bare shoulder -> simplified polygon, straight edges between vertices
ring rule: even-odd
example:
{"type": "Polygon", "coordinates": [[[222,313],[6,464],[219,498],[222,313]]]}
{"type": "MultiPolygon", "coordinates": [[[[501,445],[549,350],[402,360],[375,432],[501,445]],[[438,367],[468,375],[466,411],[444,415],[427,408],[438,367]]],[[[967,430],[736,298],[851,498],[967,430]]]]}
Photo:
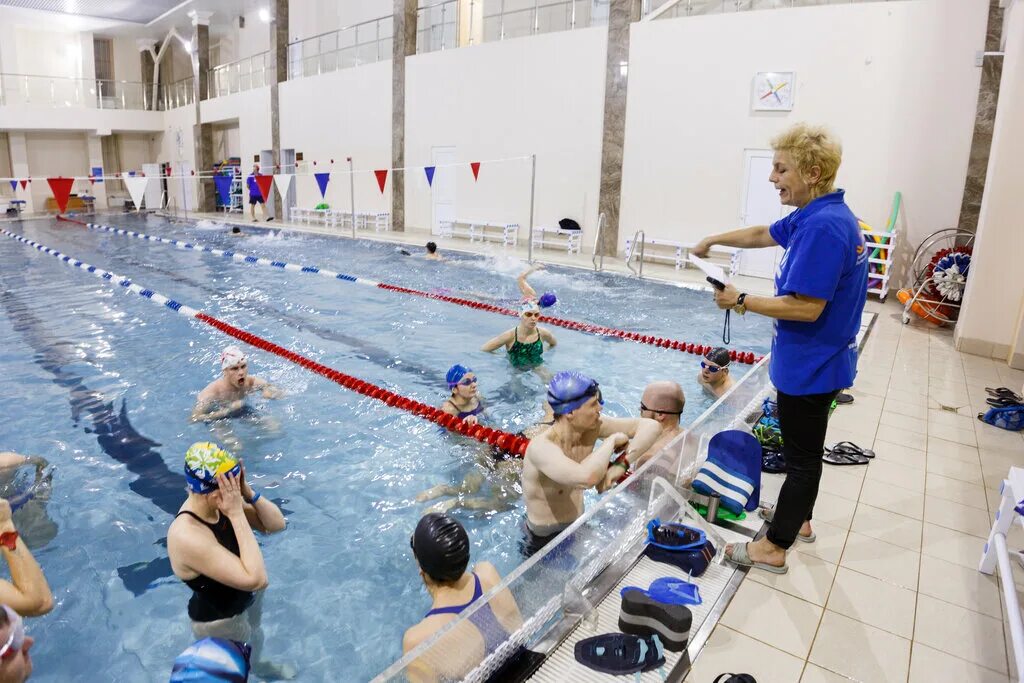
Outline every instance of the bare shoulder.
{"type": "Polygon", "coordinates": [[[29,462],[29,458],[18,453],[6,451],[2,451],[0,454],[0,468],[16,467],[29,462]]]}
{"type": "Polygon", "coordinates": [[[407,653],[414,649],[429,637],[436,629],[432,627],[424,620],[406,630],[403,636],[403,653],[407,653]]]}
{"type": "Polygon", "coordinates": [[[482,561],[474,564],[474,572],[480,579],[482,584],[489,589],[501,582],[502,578],[492,563],[486,561],[482,561]]]}

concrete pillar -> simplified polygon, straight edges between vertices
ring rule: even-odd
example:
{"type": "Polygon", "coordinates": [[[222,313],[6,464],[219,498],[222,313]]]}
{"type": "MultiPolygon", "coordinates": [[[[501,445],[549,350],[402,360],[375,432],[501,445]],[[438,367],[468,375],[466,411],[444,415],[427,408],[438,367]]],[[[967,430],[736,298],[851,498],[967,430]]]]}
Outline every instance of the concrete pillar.
{"type": "MultiPolygon", "coordinates": [[[[270,172],[295,172],[294,168],[278,170],[281,162],[279,84],[287,80],[288,71],[289,0],[274,0],[274,9],[270,25],[270,50],[273,56],[275,72],[270,85],[271,107],[271,131],[272,153],[274,169],[270,172]]],[[[275,182],[273,189],[275,198],[274,207],[280,207],[281,218],[286,215],[285,204],[286,198],[279,193],[275,182]]]]}
{"type": "MultiPolygon", "coordinates": [[[[983,56],[981,77],[977,102],[976,115],[968,167],[958,224],[959,229],[977,231],[979,216],[992,143],[993,125],[999,96],[1002,67],[1002,57],[998,55],[983,56]]],[[[1000,52],[1003,23],[1003,11],[1000,0],[989,0],[989,12],[985,48],[986,52],[1000,52]]]]}
{"type": "Polygon", "coordinates": [[[196,122],[194,128],[196,174],[200,177],[198,185],[197,207],[200,212],[211,213],[215,211],[215,188],[212,178],[208,175],[214,161],[212,125],[201,123],[201,103],[208,98],[209,46],[209,22],[212,12],[189,11],[195,31],[192,40],[192,67],[195,91],[196,111],[196,122]]]}
{"type": "MultiPolygon", "coordinates": [[[[86,138],[89,163],[89,174],[93,167],[104,167],[102,145],[102,137],[97,134],[87,134],[86,138]]],[[[107,182],[100,183],[92,183],[90,189],[91,194],[95,197],[95,207],[98,209],[104,209],[108,208],[108,204],[106,192],[107,182]]]]}
{"type": "MultiPolygon", "coordinates": [[[[405,58],[416,54],[417,18],[417,0],[394,0],[393,37],[392,145],[391,143],[392,169],[404,169],[405,165],[404,145],[405,141],[405,58]]],[[[404,190],[405,170],[393,170],[391,181],[392,198],[391,207],[392,228],[397,231],[404,231],[404,190]]]]}
{"type": "MultiPolygon", "coordinates": [[[[8,131],[8,140],[11,162],[12,176],[21,179],[27,179],[32,175],[28,162],[26,133],[18,131],[8,131]]],[[[30,185],[23,191],[19,190],[18,197],[27,201],[23,209],[25,213],[33,213],[35,208],[30,185]]],[[[32,181],[46,183],[45,178],[38,178],[32,181]]]]}
{"type": "Polygon", "coordinates": [[[621,200],[623,155],[624,145],[628,72],[630,24],[640,18],[640,0],[611,0],[609,10],[602,152],[599,200],[599,213],[604,213],[606,219],[599,247],[600,253],[612,256],[616,255],[619,238],[619,220],[621,200]]]}

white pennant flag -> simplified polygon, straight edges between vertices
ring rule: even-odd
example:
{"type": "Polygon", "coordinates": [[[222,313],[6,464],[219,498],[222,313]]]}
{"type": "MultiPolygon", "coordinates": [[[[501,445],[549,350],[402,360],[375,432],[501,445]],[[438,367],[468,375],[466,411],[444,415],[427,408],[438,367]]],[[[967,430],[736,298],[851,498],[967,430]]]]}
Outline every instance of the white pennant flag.
{"type": "Polygon", "coordinates": [[[290,186],[294,177],[294,174],[274,174],[274,181],[281,196],[286,199],[290,186]]]}
{"type": "Polygon", "coordinates": [[[137,210],[141,210],[141,205],[145,192],[147,183],[149,179],[143,176],[125,176],[123,179],[137,210]]]}

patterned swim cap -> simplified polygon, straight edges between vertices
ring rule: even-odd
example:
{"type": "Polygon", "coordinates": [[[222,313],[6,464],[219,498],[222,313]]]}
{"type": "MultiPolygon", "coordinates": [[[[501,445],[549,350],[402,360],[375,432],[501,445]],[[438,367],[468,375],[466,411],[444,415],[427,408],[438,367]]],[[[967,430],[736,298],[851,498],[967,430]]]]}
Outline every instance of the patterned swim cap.
{"type": "Polygon", "coordinates": [[[241,683],[249,679],[251,648],[248,644],[218,638],[207,637],[193,643],[175,659],[169,683],[241,683]]]}
{"type": "Polygon", "coordinates": [[[186,452],[184,469],[186,480],[190,489],[196,493],[205,494],[217,489],[216,476],[226,473],[231,473],[237,476],[240,471],[240,466],[230,453],[212,442],[196,442],[186,452]]]}

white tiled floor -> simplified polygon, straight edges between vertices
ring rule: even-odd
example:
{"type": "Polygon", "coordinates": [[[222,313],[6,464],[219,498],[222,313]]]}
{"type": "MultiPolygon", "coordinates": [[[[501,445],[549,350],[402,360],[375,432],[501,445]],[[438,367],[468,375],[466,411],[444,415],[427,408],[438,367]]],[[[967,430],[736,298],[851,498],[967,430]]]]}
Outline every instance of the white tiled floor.
{"type": "MultiPolygon", "coordinates": [[[[990,359],[961,354],[954,349],[951,332],[915,320],[905,327],[900,321],[901,307],[892,299],[885,305],[869,300],[868,309],[879,314],[860,357],[854,404],[838,408],[830,424],[828,442],[847,440],[874,449],[878,457],[867,467],[826,467],[815,512],[816,543],[797,543],[789,556],[790,573],[782,577],[753,569],[740,587],[686,680],[692,683],[707,683],[723,672],[750,672],[762,683],[1004,683],[1017,672],[1007,649],[1009,637],[997,580],[976,571],[992,514],[999,502],[998,488],[1010,464],[1024,464],[1024,436],[981,424],[974,416],[985,408],[985,386],[1022,387],[1024,373],[990,359]]],[[[359,237],[415,243],[435,239],[442,248],[471,249],[466,241],[431,238],[424,230],[359,237]]],[[[645,275],[702,284],[700,272],[648,264],[645,275]]],[[[547,262],[590,267],[590,256],[547,250],[534,255],[547,262]]],[[[771,292],[770,280],[739,278],[737,284],[751,292],[771,292]]],[[[488,246],[485,250],[526,257],[526,240],[517,250],[488,246]]],[[[621,259],[607,258],[605,270],[628,273],[621,259]]],[[[1024,534],[1016,531],[1009,536],[1011,547],[1024,548],[1024,534]]],[[[1024,569],[1014,570],[1017,586],[1024,594],[1024,569]]],[[[279,223],[259,227],[293,227],[279,223]]]]}
{"type": "MultiPolygon", "coordinates": [[[[829,443],[846,438],[876,451],[876,460],[866,467],[826,467],[815,512],[816,544],[797,543],[789,557],[790,573],[782,577],[752,569],[710,640],[716,647],[715,656],[699,660],[687,681],[704,683],[723,671],[747,671],[770,683],[907,682],[1006,683],[1014,670],[997,578],[980,574],[976,569],[998,500],[998,487],[1010,464],[1024,465],[1024,436],[981,424],[974,416],[985,408],[985,386],[1021,387],[1024,374],[995,361],[953,351],[951,332],[899,323],[900,307],[868,303],[879,315],[861,356],[852,405],[839,407],[830,422],[829,443]],[[798,672],[791,666],[794,656],[805,661],[798,672]],[[731,657],[722,657],[725,646],[733,649],[731,657]]],[[[1024,570],[1015,575],[1019,589],[1024,594],[1024,570]]],[[[1024,534],[1010,540],[1024,544],[1024,534]]]]}

